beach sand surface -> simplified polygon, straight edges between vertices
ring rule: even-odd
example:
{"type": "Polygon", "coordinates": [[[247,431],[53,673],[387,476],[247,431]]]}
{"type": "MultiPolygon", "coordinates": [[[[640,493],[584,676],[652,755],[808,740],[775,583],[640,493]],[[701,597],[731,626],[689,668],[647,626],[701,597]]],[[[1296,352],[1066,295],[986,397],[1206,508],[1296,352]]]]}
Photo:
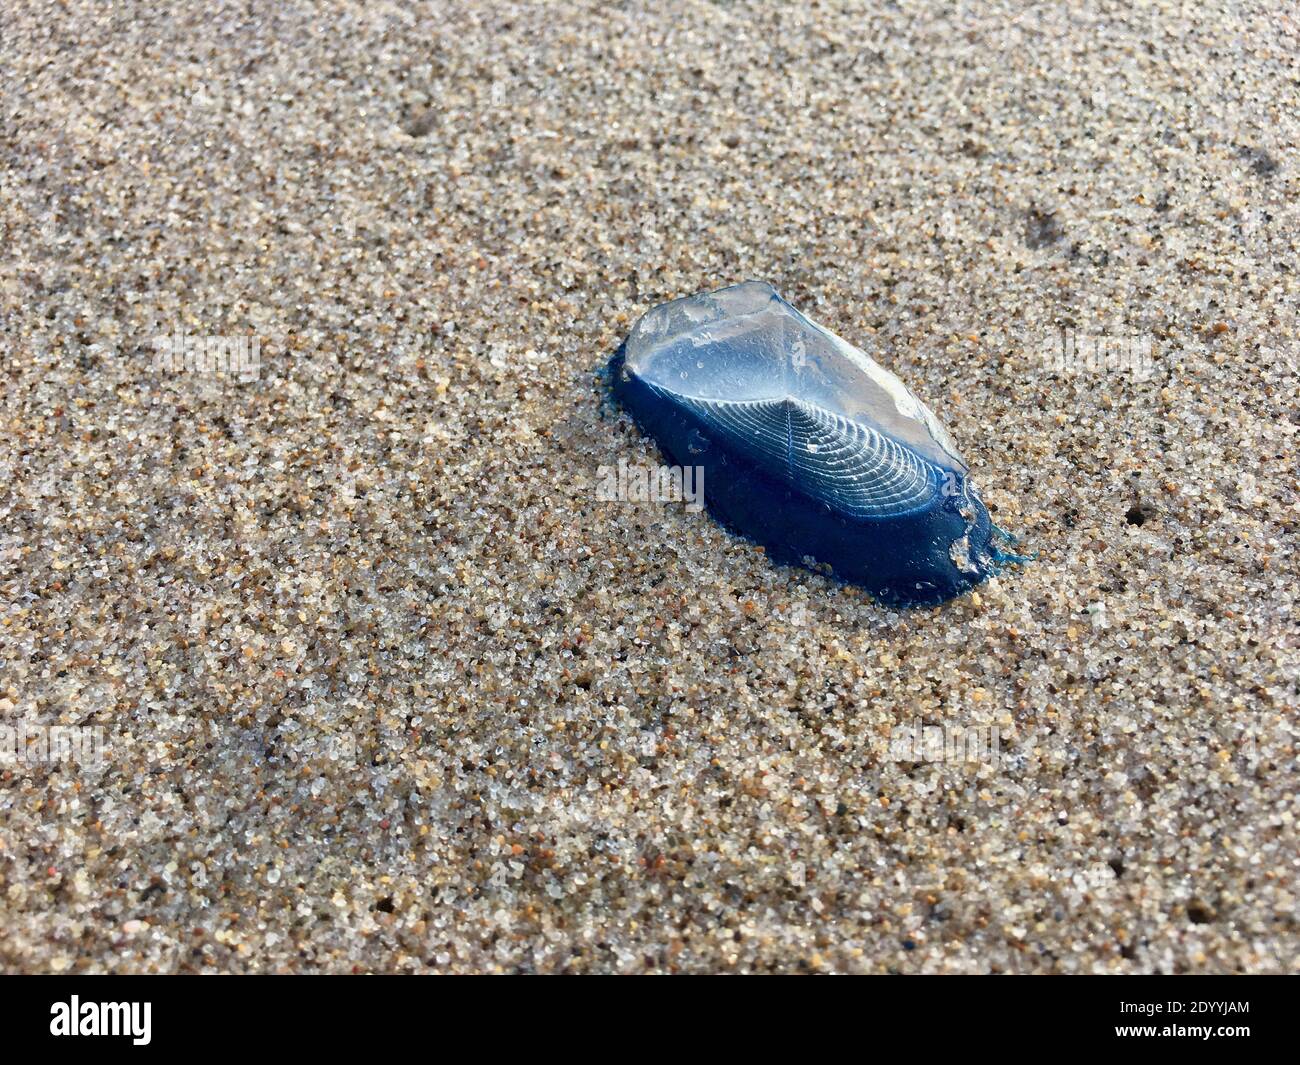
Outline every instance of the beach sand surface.
{"type": "Polygon", "coordinates": [[[1274,5],[625,3],[20,3],[0,13],[0,716],[23,751],[0,767],[0,968],[36,972],[1283,972],[1297,969],[1297,319],[1300,27],[1274,5]],[[603,396],[596,372],[648,307],[749,278],[768,280],[792,303],[896,372],[952,432],[992,513],[1037,559],[942,607],[894,611],[821,574],[781,567],[692,508],[599,500],[599,468],[663,458],[603,396]],[[57,727],[100,739],[78,757],[41,751],[57,727]]]}

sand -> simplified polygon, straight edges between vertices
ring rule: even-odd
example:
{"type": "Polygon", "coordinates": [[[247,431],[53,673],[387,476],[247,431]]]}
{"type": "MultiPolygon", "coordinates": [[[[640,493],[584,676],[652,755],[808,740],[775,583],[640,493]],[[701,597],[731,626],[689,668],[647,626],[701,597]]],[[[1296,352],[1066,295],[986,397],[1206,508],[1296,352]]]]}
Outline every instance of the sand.
{"type": "Polygon", "coordinates": [[[23,756],[0,766],[0,964],[6,971],[789,972],[1277,972],[1297,969],[1297,454],[1300,27],[1272,5],[926,3],[790,7],[738,4],[119,4],[11,3],[0,17],[0,725],[26,729],[23,756]],[[901,376],[954,435],[993,514],[1037,559],[940,608],[892,611],[822,575],[783,568],[687,506],[599,500],[598,467],[662,459],[602,395],[595,374],[638,315],[659,301],[757,277],[901,376]],[[245,372],[203,372],[206,336],[256,341],[245,372]],[[39,752],[54,725],[103,737],[98,759],[39,752]],[[173,366],[153,342],[182,330],[201,345],[173,366]],[[953,744],[906,743],[925,727],[953,744]]]}

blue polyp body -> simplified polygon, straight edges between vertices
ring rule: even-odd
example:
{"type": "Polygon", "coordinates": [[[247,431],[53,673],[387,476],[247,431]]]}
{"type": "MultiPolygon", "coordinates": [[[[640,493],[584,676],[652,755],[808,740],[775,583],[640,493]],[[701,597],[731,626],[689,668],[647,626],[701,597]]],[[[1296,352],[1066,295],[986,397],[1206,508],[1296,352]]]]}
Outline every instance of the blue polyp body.
{"type": "MultiPolygon", "coordinates": [[[[626,367],[626,341],[609,362],[609,378],[615,398],[674,465],[703,467],[703,496],[709,512],[729,529],[762,545],[773,562],[827,569],[837,578],[862,587],[883,603],[902,605],[934,604],[961,594],[994,574],[1009,557],[995,543],[996,529],[958,458],[952,468],[906,453],[916,479],[905,512],[874,516],[851,512],[833,481],[802,480],[768,450],[752,446],[713,412],[643,379],[626,367]]],[[[891,455],[906,446],[889,437],[891,455]]]]}

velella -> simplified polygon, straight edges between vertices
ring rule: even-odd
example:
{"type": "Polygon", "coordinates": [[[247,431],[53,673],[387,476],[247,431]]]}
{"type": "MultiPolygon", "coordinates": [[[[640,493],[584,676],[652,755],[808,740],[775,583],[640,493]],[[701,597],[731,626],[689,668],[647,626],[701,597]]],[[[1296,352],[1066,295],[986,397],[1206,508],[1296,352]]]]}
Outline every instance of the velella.
{"type": "Polygon", "coordinates": [[[1009,537],[995,526],[954,443],[932,412],[895,376],[862,351],[799,312],[766,283],[753,281],[660,304],[643,315],[608,364],[613,395],[674,465],[702,467],[704,504],[727,528],[762,545],[773,561],[826,571],[890,604],[909,605],[942,602],[970,589],[1020,557],[1002,550],[1009,537]]]}

